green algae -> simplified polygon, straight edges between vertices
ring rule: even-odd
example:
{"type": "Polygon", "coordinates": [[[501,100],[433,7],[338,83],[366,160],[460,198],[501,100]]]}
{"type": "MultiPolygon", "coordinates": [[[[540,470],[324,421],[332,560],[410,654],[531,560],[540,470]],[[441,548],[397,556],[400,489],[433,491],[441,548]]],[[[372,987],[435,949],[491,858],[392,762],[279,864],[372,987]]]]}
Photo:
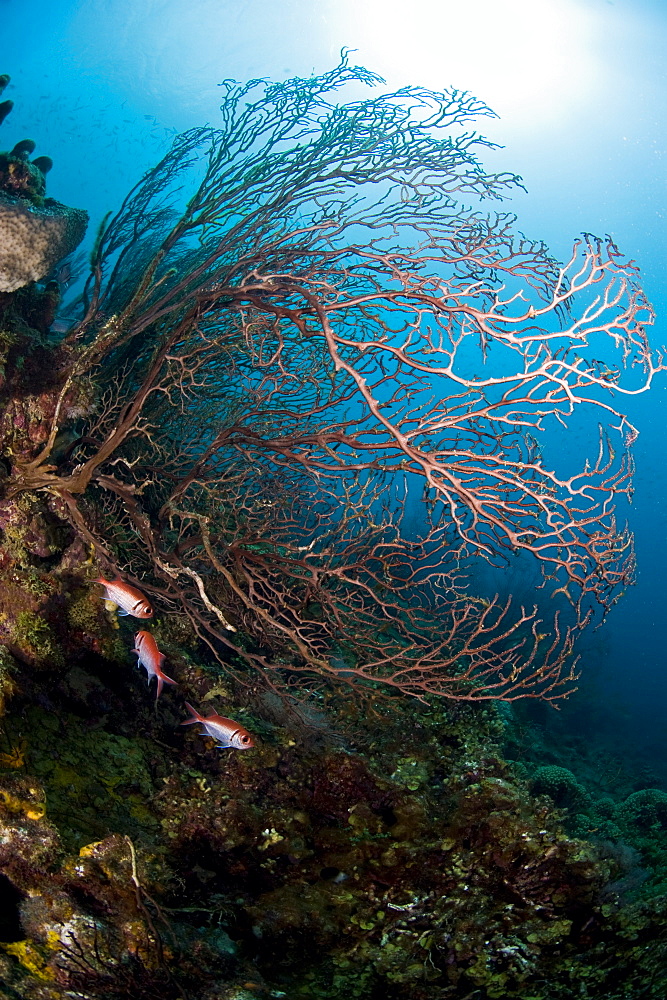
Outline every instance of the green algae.
{"type": "Polygon", "coordinates": [[[0,645],[0,717],[4,714],[8,700],[14,693],[16,689],[15,678],[18,668],[14,658],[5,647],[0,645]]]}
{"type": "Polygon", "coordinates": [[[142,741],[107,732],[100,728],[88,729],[81,717],[66,715],[57,718],[37,706],[29,708],[22,726],[28,740],[27,768],[41,783],[45,789],[47,815],[57,828],[66,848],[75,850],[92,840],[100,839],[112,832],[132,835],[149,834],[157,829],[157,822],[148,804],[156,791],[147,762],[148,748],[142,741]]]}
{"type": "Polygon", "coordinates": [[[17,614],[11,626],[11,639],[19,648],[39,665],[48,663],[54,666],[61,666],[64,661],[64,654],[51,626],[43,617],[31,611],[22,611],[17,614]]]}
{"type": "MultiPolygon", "coordinates": [[[[160,896],[160,906],[225,912],[224,939],[233,943],[230,956],[252,946],[263,977],[287,995],[339,1000],[462,998],[474,991],[485,1000],[501,998],[564,1000],[575,990],[585,1000],[614,997],[608,955],[629,983],[662,982],[654,957],[665,947],[655,924],[663,905],[622,907],[598,897],[612,871],[591,844],[566,836],[545,796],[532,797],[525,782],[516,781],[498,753],[498,712],[466,706],[403,707],[355,733],[366,742],[362,753],[330,746],[304,750],[303,740],[267,735],[255,752],[234,755],[208,750],[204,741],[186,740],[180,748],[157,748],[149,737],[112,732],[106,719],[94,725],[61,707],[55,713],[34,705],[27,708],[20,726],[27,742],[26,767],[46,790],[46,818],[58,828],[65,850],[74,852],[111,834],[128,836],[145,851],[154,845],[181,885],[177,896],[160,896]]],[[[68,684],[83,684],[84,674],[76,668],[68,684]]],[[[126,867],[103,867],[112,881],[126,867]]],[[[66,871],[78,872],[83,862],[70,860],[66,871]]],[[[197,940],[208,940],[216,925],[210,924],[197,940]]]]}

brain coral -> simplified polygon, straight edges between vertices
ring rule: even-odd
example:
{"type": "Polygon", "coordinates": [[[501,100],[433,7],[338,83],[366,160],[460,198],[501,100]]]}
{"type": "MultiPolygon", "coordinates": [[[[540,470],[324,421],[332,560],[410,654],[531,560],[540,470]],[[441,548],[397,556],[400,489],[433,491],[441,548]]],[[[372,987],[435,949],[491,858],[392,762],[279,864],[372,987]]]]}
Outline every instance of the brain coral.
{"type": "Polygon", "coordinates": [[[46,275],[59,260],[73,251],[83,238],[89,216],[85,211],[67,207],[52,199],[47,199],[42,207],[31,205],[28,201],[0,192],[0,292],[11,292],[46,275]]]}

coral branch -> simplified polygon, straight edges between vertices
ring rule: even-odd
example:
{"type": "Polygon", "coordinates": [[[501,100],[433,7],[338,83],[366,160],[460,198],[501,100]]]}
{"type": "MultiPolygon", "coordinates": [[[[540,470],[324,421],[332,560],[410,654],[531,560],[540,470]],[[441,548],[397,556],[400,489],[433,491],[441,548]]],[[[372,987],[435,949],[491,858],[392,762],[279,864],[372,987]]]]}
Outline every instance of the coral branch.
{"type": "Polygon", "coordinates": [[[631,446],[638,432],[616,406],[618,395],[644,392],[665,364],[646,337],[653,315],[632,262],[624,261],[612,240],[583,235],[565,265],[553,259],[543,244],[516,234],[512,215],[482,212],[482,201],[501,198],[521,181],[513,175],[485,173],[476,156],[488,140],[461,127],[489,110],[461,91],[436,94],[413,88],[345,105],[329,103],[328,96],[349,81],[380,82],[344,59],[330,75],[278,85],[224,83],[223,126],[185,132],[100,232],[79,319],[61,345],[61,383],[40,450],[15,456],[8,491],[45,490],[62,498],[74,528],[173,608],[181,608],[227,670],[244,679],[243,662],[279,691],[314,693],[330,686],[466,699],[560,698],[575,681],[574,642],[597,605],[603,616],[634,576],[633,537],[615,518],[618,501],[631,496],[631,446]],[[517,557],[534,561],[550,611],[504,600],[477,597],[476,559],[507,570],[517,557]],[[94,387],[94,402],[67,452],[57,453],[74,390],[85,381],[94,387]],[[560,453],[553,446],[576,431],[578,444],[560,453]],[[177,210],[181,187],[193,184],[187,203],[177,210]]]}

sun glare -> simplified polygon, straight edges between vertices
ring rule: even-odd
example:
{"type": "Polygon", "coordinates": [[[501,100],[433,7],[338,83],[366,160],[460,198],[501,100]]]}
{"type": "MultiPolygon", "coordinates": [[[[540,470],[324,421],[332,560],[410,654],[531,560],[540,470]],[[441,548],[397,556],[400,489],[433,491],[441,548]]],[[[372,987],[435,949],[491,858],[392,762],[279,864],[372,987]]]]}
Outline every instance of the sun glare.
{"type": "Polygon", "coordinates": [[[604,73],[596,53],[594,27],[597,19],[592,9],[575,0],[471,0],[466,5],[458,0],[399,0],[351,0],[344,12],[354,23],[360,61],[384,74],[392,84],[418,82],[433,89],[454,86],[471,91],[504,117],[520,119],[526,124],[539,118],[540,124],[564,119],[577,103],[585,101],[604,85],[604,73]]]}

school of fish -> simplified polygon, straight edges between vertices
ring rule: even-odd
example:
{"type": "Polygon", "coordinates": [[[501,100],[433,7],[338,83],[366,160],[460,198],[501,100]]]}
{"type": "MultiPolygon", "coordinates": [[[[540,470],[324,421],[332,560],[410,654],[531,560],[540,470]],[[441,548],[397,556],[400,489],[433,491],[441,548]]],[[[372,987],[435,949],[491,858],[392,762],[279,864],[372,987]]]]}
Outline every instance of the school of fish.
{"type": "MultiPolygon", "coordinates": [[[[250,749],[255,745],[250,733],[238,723],[214,713],[208,716],[202,716],[186,701],[186,705],[192,716],[180,725],[202,724],[203,728],[201,735],[212,737],[219,749],[232,748],[239,750],[250,749]]],[[[153,617],[153,608],[145,596],[136,588],[118,578],[110,581],[101,577],[93,581],[105,587],[104,600],[115,606],[119,615],[147,619],[153,617]]],[[[148,685],[155,676],[157,683],[156,701],[161,694],[164,684],[176,685],[178,683],[164,673],[165,655],[160,651],[153,635],[148,630],[139,630],[135,636],[135,646],[132,652],[138,655],[137,665],[146,669],[148,685]]]]}

